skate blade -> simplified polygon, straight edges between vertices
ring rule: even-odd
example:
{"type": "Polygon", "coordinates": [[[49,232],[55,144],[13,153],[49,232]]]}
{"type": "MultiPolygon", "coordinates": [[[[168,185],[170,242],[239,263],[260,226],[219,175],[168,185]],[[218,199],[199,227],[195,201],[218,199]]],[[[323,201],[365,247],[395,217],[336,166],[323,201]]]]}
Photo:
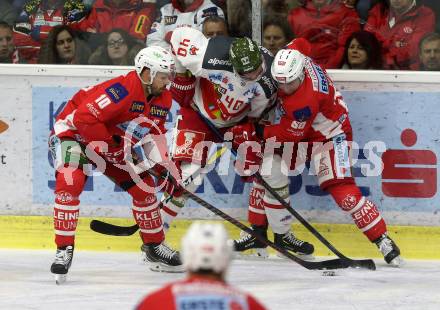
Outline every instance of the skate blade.
{"type": "Polygon", "coordinates": [[[172,266],[161,263],[146,262],[149,266],[149,269],[154,272],[173,273],[181,273],[185,272],[185,269],[183,267],[183,265],[176,266],[172,266]]]}
{"type": "Polygon", "coordinates": [[[396,268],[398,268],[403,267],[406,263],[404,259],[400,257],[400,255],[396,257],[389,263],[389,266],[396,268]]]}
{"type": "Polygon", "coordinates": [[[241,252],[233,252],[233,258],[237,259],[252,260],[268,259],[269,258],[269,254],[266,248],[261,248],[259,249],[253,249],[241,252]]]}
{"type": "MultiPolygon", "coordinates": [[[[299,258],[300,258],[305,261],[315,261],[316,257],[311,254],[305,254],[293,252],[291,252],[291,253],[299,258]]],[[[277,251],[277,256],[284,259],[287,259],[284,255],[278,252],[277,251]]]]}
{"type": "Polygon", "coordinates": [[[66,282],[67,278],[67,274],[54,274],[56,284],[59,285],[60,285],[66,282]]]}

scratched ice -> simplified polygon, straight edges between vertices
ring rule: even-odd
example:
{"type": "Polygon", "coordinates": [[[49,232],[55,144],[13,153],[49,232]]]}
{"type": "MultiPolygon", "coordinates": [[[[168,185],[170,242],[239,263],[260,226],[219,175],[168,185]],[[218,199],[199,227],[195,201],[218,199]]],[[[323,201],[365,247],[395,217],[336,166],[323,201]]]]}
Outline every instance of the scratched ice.
{"type": "MultiPolygon", "coordinates": [[[[270,309],[335,310],[389,309],[410,310],[440,310],[440,292],[438,288],[440,281],[440,261],[409,261],[404,268],[396,269],[385,266],[384,262],[377,260],[378,271],[356,270],[338,270],[336,276],[324,276],[318,271],[308,271],[292,262],[275,258],[264,261],[235,260],[228,274],[229,281],[234,285],[253,293],[270,309]]],[[[156,289],[166,283],[183,277],[183,275],[161,274],[150,272],[141,262],[137,253],[76,252],[67,283],[57,287],[49,271],[49,267],[54,255],[53,251],[0,250],[0,309],[52,309],[56,310],[83,309],[132,309],[143,295],[156,289]]]]}

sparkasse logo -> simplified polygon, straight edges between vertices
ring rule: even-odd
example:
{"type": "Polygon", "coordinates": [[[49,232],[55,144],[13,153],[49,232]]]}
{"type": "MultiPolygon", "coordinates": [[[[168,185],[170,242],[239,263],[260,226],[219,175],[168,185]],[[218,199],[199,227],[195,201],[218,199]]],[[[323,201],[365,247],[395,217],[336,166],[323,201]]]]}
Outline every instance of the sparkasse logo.
{"type": "Polygon", "coordinates": [[[9,128],[8,124],[7,124],[4,122],[0,120],[0,133],[4,132],[5,131],[9,128]]]}

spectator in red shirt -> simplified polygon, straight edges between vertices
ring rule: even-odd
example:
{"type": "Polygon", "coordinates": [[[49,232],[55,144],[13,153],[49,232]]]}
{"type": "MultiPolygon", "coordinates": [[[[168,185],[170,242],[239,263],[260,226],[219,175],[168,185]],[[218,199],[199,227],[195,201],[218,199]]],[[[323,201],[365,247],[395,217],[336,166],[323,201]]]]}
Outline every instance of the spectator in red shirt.
{"type": "Polygon", "coordinates": [[[373,33],[365,31],[359,31],[352,34],[346,43],[342,67],[342,69],[374,69],[378,70],[382,69],[382,46],[373,33]]]}
{"type": "Polygon", "coordinates": [[[120,28],[125,30],[133,37],[143,42],[144,42],[150,30],[152,24],[155,19],[155,12],[156,8],[154,4],[150,3],[146,3],[142,0],[96,0],[89,15],[80,25],[80,30],[95,33],[107,33],[116,28],[120,28]]]}
{"type": "Polygon", "coordinates": [[[66,24],[72,26],[81,21],[87,13],[81,0],[29,0],[23,5],[23,9],[18,17],[14,27],[14,40],[21,58],[25,59],[28,63],[36,63],[38,59],[38,55],[42,44],[47,37],[50,31],[54,26],[66,24]]]}
{"type": "Polygon", "coordinates": [[[188,278],[167,285],[145,297],[135,309],[140,310],[166,310],[189,309],[223,309],[246,310],[262,310],[266,309],[253,297],[225,283],[225,273],[230,263],[232,255],[232,245],[228,243],[228,235],[223,225],[195,222],[190,227],[182,242],[182,258],[184,266],[188,272],[188,278]]]}
{"type": "Polygon", "coordinates": [[[434,31],[435,23],[435,17],[434,13],[430,8],[423,6],[417,6],[416,0],[389,0],[389,6],[383,3],[380,3],[373,7],[370,12],[369,17],[365,26],[365,30],[374,32],[377,38],[382,42],[384,49],[384,68],[389,69],[416,70],[419,66],[419,58],[418,53],[420,40],[426,34],[434,31]]]}
{"type": "Polygon", "coordinates": [[[326,68],[338,68],[342,60],[345,44],[348,37],[354,32],[360,30],[359,17],[355,10],[346,6],[338,0],[309,0],[304,6],[293,9],[289,12],[288,21],[295,37],[301,37],[307,39],[312,45],[312,52],[311,57],[319,64],[326,68]]]}

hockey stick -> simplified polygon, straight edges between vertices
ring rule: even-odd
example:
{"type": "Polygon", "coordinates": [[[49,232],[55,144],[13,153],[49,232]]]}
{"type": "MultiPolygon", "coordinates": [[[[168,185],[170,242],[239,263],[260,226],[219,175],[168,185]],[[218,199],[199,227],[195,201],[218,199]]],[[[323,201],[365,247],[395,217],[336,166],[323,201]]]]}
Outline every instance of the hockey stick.
{"type": "MultiPolygon", "coordinates": [[[[137,224],[130,226],[122,226],[116,225],[98,220],[92,220],[90,224],[90,228],[94,231],[103,234],[115,236],[129,236],[134,234],[139,228],[137,224]]],[[[228,149],[224,146],[218,150],[208,159],[207,164],[210,165],[223,155],[226,150],[228,149]]],[[[261,116],[255,121],[259,121],[268,113],[277,106],[276,101],[274,101],[271,105],[267,107],[261,114],[261,116]]],[[[221,136],[220,141],[223,141],[223,138],[221,136]]],[[[195,177],[191,176],[190,178],[194,179],[195,177]]],[[[195,111],[200,114],[198,110],[195,111]]],[[[198,170],[196,173],[200,173],[198,170]]],[[[210,128],[212,127],[208,125],[210,128]]]]}
{"type": "Polygon", "coordinates": [[[266,238],[257,234],[253,230],[209,203],[205,201],[196,195],[184,189],[185,194],[193,200],[202,206],[206,208],[223,219],[249,234],[258,240],[263,244],[270,247],[285,256],[289,259],[310,270],[320,270],[341,269],[351,267],[346,260],[340,258],[322,261],[314,262],[316,261],[306,261],[294,255],[288,251],[283,248],[278,246],[266,238]]]}
{"type": "MultiPolygon", "coordinates": [[[[98,220],[92,220],[90,223],[90,229],[98,233],[115,236],[128,236],[132,235],[137,232],[139,228],[137,224],[130,226],[122,226],[116,225],[98,220]]],[[[210,165],[223,155],[227,149],[224,145],[223,147],[215,152],[207,161],[207,165],[210,165]]],[[[192,179],[195,178],[193,173],[192,179]]],[[[200,171],[196,171],[196,173],[200,173],[200,171]]]]}
{"type": "MultiPolygon", "coordinates": [[[[255,174],[256,179],[262,184],[264,188],[278,200],[285,208],[323,244],[331,251],[337,256],[345,262],[349,267],[358,268],[364,268],[372,270],[376,269],[375,263],[372,259],[368,259],[356,260],[349,258],[336,249],[328,240],[324,237],[295,210],[266,182],[258,171],[255,174]]],[[[224,142],[223,137],[219,131],[201,112],[197,110],[197,111],[200,116],[210,128],[219,139],[224,142]]],[[[231,148],[230,150],[233,155],[237,158],[237,151],[231,148]]]]}

